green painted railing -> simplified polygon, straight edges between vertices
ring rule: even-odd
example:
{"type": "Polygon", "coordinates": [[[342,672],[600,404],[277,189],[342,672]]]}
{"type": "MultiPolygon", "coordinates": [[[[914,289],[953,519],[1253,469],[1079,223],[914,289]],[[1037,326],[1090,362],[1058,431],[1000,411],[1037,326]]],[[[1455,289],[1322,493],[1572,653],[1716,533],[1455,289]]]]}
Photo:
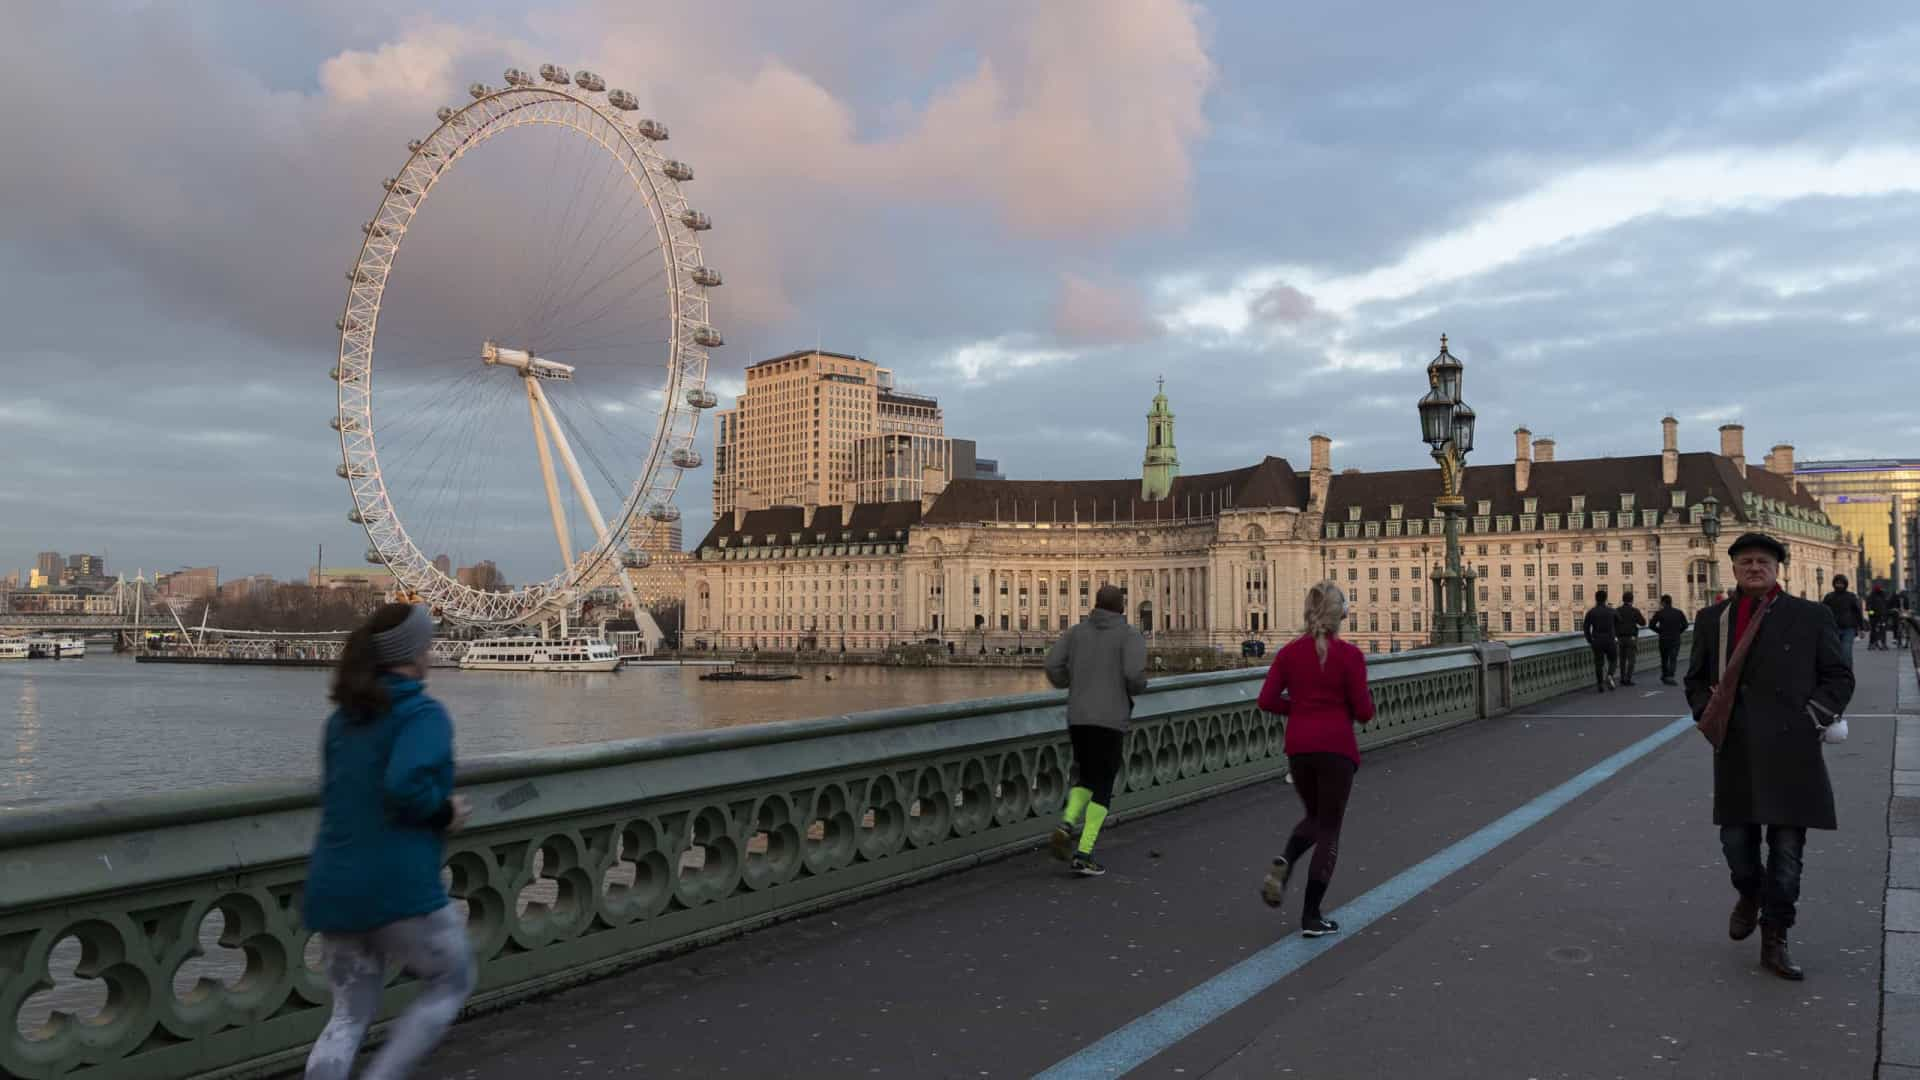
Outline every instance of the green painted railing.
{"type": "MultiPolygon", "coordinates": [[[[496,756],[465,763],[458,784],[477,806],[471,825],[448,842],[449,889],[466,911],[480,975],[471,1013],[1031,846],[1047,831],[1064,798],[1071,766],[1060,693],[1046,693],[496,756]]],[[[41,809],[0,816],[0,1016],[10,1019],[0,1045],[0,1073],[25,1077],[163,1078],[262,1075],[297,1064],[330,1011],[315,940],[299,922],[305,860],[317,816],[312,783],[285,783],[41,809]]],[[[1261,669],[1159,678],[1138,701],[1115,808],[1125,818],[1284,773],[1281,721],[1255,707],[1261,669]]],[[[1574,636],[1370,658],[1378,716],[1362,737],[1369,747],[1417,737],[1586,685],[1591,676],[1584,645],[1574,636]]],[[[408,978],[396,978],[385,1001],[389,1016],[415,992],[408,978]]]]}

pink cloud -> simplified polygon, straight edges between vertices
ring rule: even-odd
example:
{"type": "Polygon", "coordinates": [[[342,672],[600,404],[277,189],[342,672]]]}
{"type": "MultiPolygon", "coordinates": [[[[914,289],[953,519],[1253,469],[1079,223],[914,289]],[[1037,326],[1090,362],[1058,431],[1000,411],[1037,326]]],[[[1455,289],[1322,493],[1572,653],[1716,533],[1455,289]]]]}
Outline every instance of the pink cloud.
{"type": "Polygon", "coordinates": [[[1063,340],[1088,344],[1123,344],[1150,340],[1161,335],[1164,328],[1147,314],[1145,301],[1136,289],[1124,284],[1103,285],[1073,274],[1064,274],[1053,314],[1053,330],[1063,340]]]}

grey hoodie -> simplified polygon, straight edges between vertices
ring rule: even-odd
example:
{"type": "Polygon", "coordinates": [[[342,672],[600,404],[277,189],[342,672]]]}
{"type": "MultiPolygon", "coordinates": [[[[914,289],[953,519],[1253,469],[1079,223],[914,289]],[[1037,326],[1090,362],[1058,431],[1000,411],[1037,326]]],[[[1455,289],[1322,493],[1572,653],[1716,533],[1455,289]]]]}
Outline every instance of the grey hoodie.
{"type": "Polygon", "coordinates": [[[1045,673],[1052,686],[1069,689],[1068,725],[1090,725],[1125,731],[1130,723],[1134,695],[1145,690],[1146,647],[1143,636],[1118,613],[1098,608],[1060,637],[1050,649],[1045,662],[1045,673]]]}

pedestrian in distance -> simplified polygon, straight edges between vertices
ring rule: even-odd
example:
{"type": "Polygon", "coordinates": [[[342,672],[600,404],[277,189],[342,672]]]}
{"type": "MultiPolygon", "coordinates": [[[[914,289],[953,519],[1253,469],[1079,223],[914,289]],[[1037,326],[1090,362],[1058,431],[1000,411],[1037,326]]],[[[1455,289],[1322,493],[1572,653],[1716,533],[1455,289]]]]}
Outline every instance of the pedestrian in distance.
{"type": "Polygon", "coordinates": [[[1286,717],[1284,746],[1293,786],[1305,811],[1262,881],[1261,896],[1270,907],[1281,907],[1298,861],[1310,848],[1315,852],[1308,870],[1301,924],[1302,936],[1315,937],[1336,933],[1339,925],[1323,915],[1322,904],[1336,865],[1344,815],[1360,760],[1355,728],[1371,721],[1376,713],[1367,681],[1366,660],[1358,648],[1339,638],[1339,628],[1347,613],[1347,598],[1331,580],[1312,586],[1306,597],[1303,634],[1276,652],[1258,698],[1260,709],[1286,717]]]}
{"type": "Polygon", "coordinates": [[[1633,676],[1637,667],[1637,636],[1641,628],[1647,626],[1647,618],[1633,605],[1633,595],[1631,591],[1624,591],[1621,605],[1614,610],[1618,652],[1619,684],[1627,686],[1634,685],[1633,676]]]}
{"type": "Polygon", "coordinates": [[[325,973],[333,996],[333,1014],[309,1053],[306,1080],[344,1080],[379,1009],[389,966],[406,967],[419,979],[421,990],[397,1018],[362,1080],[394,1080],[407,1076],[443,1037],[475,985],[475,966],[462,915],[441,884],[445,834],[462,828],[470,811],[464,798],[453,794],[454,762],[451,720],[445,708],[423,690],[434,630],[427,607],[386,603],[347,638],[334,673],[330,695],[336,707],[326,722],[322,745],[321,823],[313,847],[304,895],[303,924],[322,935],[325,973]]]}
{"type": "Polygon", "coordinates": [[[1729,547],[1737,584],[1733,598],[1699,613],[1685,689],[1696,721],[1714,748],[1713,817],[1738,898],[1729,919],[1729,937],[1743,941],[1758,925],[1762,931],[1761,966],[1784,979],[1804,978],[1788,947],[1788,932],[1795,923],[1807,830],[1837,828],[1833,793],[1821,744],[1844,738],[1844,727],[1836,724],[1852,696],[1855,675],[1842,654],[1833,615],[1826,605],[1794,597],[1780,588],[1777,578],[1788,553],[1782,543],[1762,533],[1745,533],[1729,547]]]}
{"type": "Polygon", "coordinates": [[[1849,580],[1845,575],[1837,574],[1832,578],[1832,589],[1821,601],[1833,614],[1838,632],[1842,655],[1850,667],[1853,662],[1853,646],[1859,630],[1866,625],[1866,616],[1858,596],[1849,590],[1849,580]]]}
{"type": "Polygon", "coordinates": [[[1607,603],[1607,590],[1602,588],[1595,591],[1595,604],[1586,614],[1583,621],[1583,633],[1592,653],[1597,692],[1603,693],[1615,689],[1615,671],[1619,657],[1617,619],[1612,609],[1607,603]]]}
{"type": "Polygon", "coordinates": [[[1883,587],[1876,583],[1865,602],[1869,626],[1869,650],[1887,651],[1888,647],[1887,642],[1887,597],[1883,587]]]}
{"type": "Polygon", "coordinates": [[[1650,621],[1649,626],[1658,638],[1661,663],[1661,682],[1666,685],[1676,685],[1677,660],[1682,638],[1689,624],[1683,613],[1673,605],[1671,595],[1663,594],[1660,598],[1660,607],[1650,621]]]}
{"type": "Polygon", "coordinates": [[[1071,786],[1063,817],[1050,836],[1050,849],[1055,858],[1069,861],[1071,871],[1078,876],[1101,876],[1106,870],[1093,856],[1096,842],[1109,811],[1136,695],[1145,691],[1146,646],[1142,634],[1126,621],[1124,592],[1112,584],[1099,587],[1092,612],[1056,641],[1045,658],[1045,675],[1054,687],[1068,689],[1067,719],[1077,781],[1071,786]]]}
{"type": "Polygon", "coordinates": [[[1909,615],[1909,600],[1905,591],[1897,591],[1892,594],[1889,604],[1889,613],[1895,646],[1906,647],[1910,630],[1909,615]]]}

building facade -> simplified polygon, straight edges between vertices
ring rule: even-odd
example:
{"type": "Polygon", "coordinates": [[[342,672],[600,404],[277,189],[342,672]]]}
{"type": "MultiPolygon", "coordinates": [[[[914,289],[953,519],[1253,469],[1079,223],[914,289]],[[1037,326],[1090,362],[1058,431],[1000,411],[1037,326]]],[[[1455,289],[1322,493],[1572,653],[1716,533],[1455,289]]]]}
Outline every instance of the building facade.
{"type": "Polygon", "coordinates": [[[883,501],[890,495],[918,498],[934,468],[936,489],[952,474],[952,455],[937,399],[896,390],[891,370],[849,354],[811,350],[785,354],[748,367],[745,390],[732,408],[716,413],[712,509],[717,518],[738,508],[821,505],[847,501],[883,501]]]}
{"type": "Polygon", "coordinates": [[[1854,573],[1863,594],[1875,580],[1885,581],[1898,591],[1915,588],[1915,555],[1910,539],[1920,524],[1920,459],[1882,459],[1793,462],[1791,447],[1775,447],[1775,456],[1785,451],[1784,465],[1805,489],[1813,493],[1828,516],[1861,545],[1860,565],[1854,573]]]}
{"type": "Polygon", "coordinates": [[[200,567],[196,568],[186,568],[169,573],[161,574],[156,577],[156,590],[160,595],[176,599],[195,600],[215,596],[219,586],[219,573],[217,567],[200,567]]]}
{"type": "MultiPolygon", "coordinates": [[[[1149,418],[1149,455],[1139,479],[1064,482],[960,479],[921,500],[736,510],[716,520],[686,572],[686,637],[720,648],[872,650],[903,642],[933,642],[971,651],[1037,649],[1086,614],[1100,585],[1117,584],[1127,593],[1128,616],[1158,644],[1230,647],[1250,637],[1276,645],[1298,634],[1304,593],[1315,581],[1332,578],[1350,594],[1348,637],[1366,651],[1387,652],[1425,645],[1431,626],[1433,580],[1444,557],[1439,470],[1333,473],[1329,437],[1313,436],[1305,471],[1278,457],[1226,472],[1170,476],[1159,499],[1154,432],[1172,449],[1171,411],[1157,403],[1149,418]]],[[[1615,603],[1628,591],[1648,610],[1666,593],[1691,614],[1733,580],[1723,544],[1739,531],[1758,528],[1779,537],[1792,553],[1782,579],[1794,593],[1818,598],[1858,553],[1789,473],[1747,466],[1737,425],[1721,430],[1721,453],[1680,453],[1676,420],[1666,418],[1659,455],[1556,461],[1553,442],[1518,430],[1513,463],[1468,468],[1462,541],[1483,629],[1493,639],[1573,631],[1601,587],[1615,603]],[[1723,536],[1717,551],[1701,533],[1707,496],[1719,500],[1723,536]]]]}
{"type": "Polygon", "coordinates": [[[683,525],[678,517],[665,521],[643,516],[637,518],[629,533],[631,547],[646,556],[647,566],[626,570],[637,600],[642,606],[655,609],[681,601],[684,594],[683,570],[691,558],[683,549],[683,525]]]}

